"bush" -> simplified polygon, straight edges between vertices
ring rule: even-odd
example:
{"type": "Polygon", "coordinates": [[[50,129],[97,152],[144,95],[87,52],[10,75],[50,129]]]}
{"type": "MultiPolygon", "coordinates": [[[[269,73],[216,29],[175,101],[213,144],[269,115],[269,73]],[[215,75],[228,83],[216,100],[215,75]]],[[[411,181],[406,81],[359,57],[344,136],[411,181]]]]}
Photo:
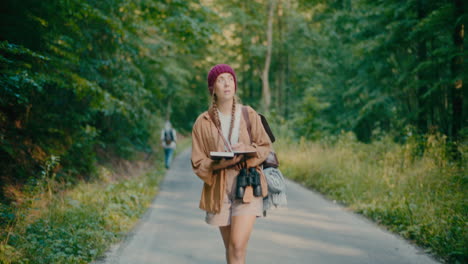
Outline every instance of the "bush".
{"type": "Polygon", "coordinates": [[[463,262],[467,257],[468,238],[466,192],[468,183],[466,173],[466,153],[459,162],[452,160],[447,150],[451,147],[446,142],[446,137],[441,135],[426,135],[423,141],[409,139],[405,144],[394,143],[390,137],[384,137],[369,144],[358,142],[352,133],[343,133],[335,140],[325,140],[325,142],[293,142],[287,139],[280,140],[275,144],[285,174],[290,178],[325,194],[331,199],[337,200],[347,205],[357,212],[364,214],[379,223],[426,248],[430,251],[451,262],[463,262]]]}
{"type": "Polygon", "coordinates": [[[133,177],[124,178],[116,181],[110,181],[109,171],[102,166],[100,172],[101,180],[94,183],[79,182],[73,189],[56,194],[59,183],[50,180],[45,182],[39,181],[35,188],[31,189],[26,193],[21,207],[15,208],[2,205],[1,215],[5,220],[10,215],[13,220],[5,232],[0,235],[0,262],[8,263],[88,263],[104,253],[107,248],[128,232],[143,213],[148,207],[156,193],[158,183],[162,173],[155,170],[133,177]],[[52,187],[53,191],[49,193],[48,189],[52,187]]]}

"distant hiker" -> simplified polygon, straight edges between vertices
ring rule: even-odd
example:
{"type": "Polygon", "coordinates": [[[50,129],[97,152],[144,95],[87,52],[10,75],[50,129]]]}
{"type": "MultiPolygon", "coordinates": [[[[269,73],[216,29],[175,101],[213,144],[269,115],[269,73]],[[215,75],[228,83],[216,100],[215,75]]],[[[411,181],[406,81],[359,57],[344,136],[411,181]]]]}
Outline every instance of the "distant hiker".
{"type": "Polygon", "coordinates": [[[162,147],[164,148],[165,156],[165,165],[166,169],[169,169],[171,163],[174,150],[176,147],[176,142],[177,140],[175,128],[174,130],[169,120],[168,119],[165,123],[165,127],[162,131],[161,133],[161,137],[162,147]]]}
{"type": "Polygon", "coordinates": [[[268,193],[268,188],[265,176],[259,166],[267,157],[271,149],[271,144],[269,138],[264,129],[259,116],[252,107],[247,107],[249,119],[251,124],[251,138],[248,132],[246,122],[242,116],[242,105],[237,103],[236,93],[237,87],[235,71],[228,65],[220,64],[213,67],[208,74],[208,88],[212,98],[212,106],[197,118],[192,131],[192,153],[191,157],[192,167],[195,173],[204,183],[199,207],[207,212],[205,220],[208,224],[218,226],[224,243],[227,263],[245,263],[248,241],[254,225],[256,218],[263,216],[263,199],[268,193]],[[235,152],[247,152],[252,151],[255,155],[237,155],[230,159],[213,160],[214,155],[209,152],[235,152]]]}

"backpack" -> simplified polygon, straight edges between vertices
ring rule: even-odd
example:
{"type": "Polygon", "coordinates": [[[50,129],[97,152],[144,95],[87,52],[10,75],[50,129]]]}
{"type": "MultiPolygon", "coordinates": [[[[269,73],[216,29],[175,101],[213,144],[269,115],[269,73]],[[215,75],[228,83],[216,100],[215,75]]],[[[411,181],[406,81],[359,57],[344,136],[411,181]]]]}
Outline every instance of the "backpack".
{"type": "Polygon", "coordinates": [[[168,130],[165,130],[164,133],[164,140],[167,146],[168,145],[173,141],[174,141],[174,138],[172,129],[168,130]]]}
{"type": "MultiPolygon", "coordinates": [[[[268,188],[269,193],[267,197],[263,199],[263,215],[266,216],[266,211],[273,207],[287,207],[287,198],[285,190],[286,186],[284,177],[279,169],[279,162],[275,153],[272,150],[266,160],[262,163],[263,171],[267,180],[268,188]]],[[[275,138],[268,123],[266,119],[263,115],[259,114],[262,124],[272,143],[275,142],[275,138]]],[[[247,124],[247,128],[250,139],[252,139],[251,134],[251,124],[249,119],[247,107],[243,106],[242,110],[245,120],[247,124]]]]}

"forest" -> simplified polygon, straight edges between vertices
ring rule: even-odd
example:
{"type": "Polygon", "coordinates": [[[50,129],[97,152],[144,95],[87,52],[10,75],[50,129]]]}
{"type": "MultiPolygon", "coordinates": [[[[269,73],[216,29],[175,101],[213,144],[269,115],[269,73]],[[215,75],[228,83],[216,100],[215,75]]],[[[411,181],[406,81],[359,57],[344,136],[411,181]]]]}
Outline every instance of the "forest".
{"type": "MultiPolygon", "coordinates": [[[[462,0],[373,0],[259,0],[251,1],[229,0],[104,0],[100,1],[78,0],[21,1],[3,0],[0,9],[0,242],[9,240],[1,229],[16,221],[15,209],[21,205],[21,195],[51,175],[67,189],[84,182],[99,180],[99,165],[114,159],[136,161],[143,155],[155,155],[159,144],[159,132],[165,120],[169,118],[179,133],[188,135],[197,116],[210,105],[206,79],[209,68],[218,63],[229,63],[236,71],[240,101],[264,112],[279,134],[288,134],[294,142],[331,140],[345,133],[352,133],[361,144],[368,144],[389,137],[394,144],[405,144],[409,139],[418,142],[413,155],[423,155],[427,138],[431,135],[444,136],[445,159],[450,163],[458,164],[463,186],[467,183],[468,132],[467,45],[464,35],[467,22],[466,2],[462,0]]],[[[466,259],[466,252],[439,253],[450,261],[466,259]]]]}

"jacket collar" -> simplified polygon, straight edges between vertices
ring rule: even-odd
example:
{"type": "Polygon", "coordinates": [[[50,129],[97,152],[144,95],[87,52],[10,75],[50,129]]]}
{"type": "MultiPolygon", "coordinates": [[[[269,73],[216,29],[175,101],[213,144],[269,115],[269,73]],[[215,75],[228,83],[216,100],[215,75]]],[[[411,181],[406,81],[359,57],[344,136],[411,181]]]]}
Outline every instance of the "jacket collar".
{"type": "Polygon", "coordinates": [[[202,115],[205,119],[210,120],[211,120],[209,116],[208,111],[205,111],[202,115]]]}

